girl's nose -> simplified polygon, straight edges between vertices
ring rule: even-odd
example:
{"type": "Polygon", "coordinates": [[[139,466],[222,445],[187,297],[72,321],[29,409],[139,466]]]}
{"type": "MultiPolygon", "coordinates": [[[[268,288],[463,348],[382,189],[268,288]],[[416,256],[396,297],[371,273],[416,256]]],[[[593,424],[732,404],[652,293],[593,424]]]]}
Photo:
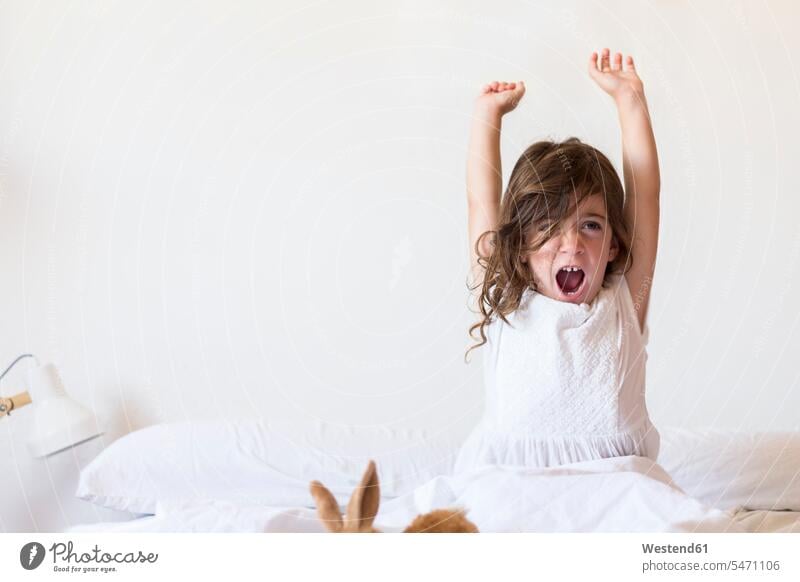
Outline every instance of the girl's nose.
{"type": "Polygon", "coordinates": [[[584,250],[584,243],[580,235],[575,227],[567,228],[562,229],[562,250],[566,252],[575,253],[582,253],[584,250]]]}

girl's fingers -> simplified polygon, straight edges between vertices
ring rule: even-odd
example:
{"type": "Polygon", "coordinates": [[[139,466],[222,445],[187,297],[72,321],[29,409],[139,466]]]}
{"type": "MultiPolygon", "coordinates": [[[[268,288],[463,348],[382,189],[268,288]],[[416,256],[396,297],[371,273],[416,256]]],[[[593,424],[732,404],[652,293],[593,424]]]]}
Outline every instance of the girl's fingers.
{"type": "Polygon", "coordinates": [[[524,94],[525,88],[523,81],[515,82],[502,82],[494,81],[494,82],[486,84],[481,87],[481,94],[492,93],[501,93],[506,91],[510,91],[521,94],[524,94]]]}
{"type": "Polygon", "coordinates": [[[592,53],[589,60],[589,68],[591,72],[593,70],[596,71],[598,70],[597,59],[598,55],[597,52],[592,52],[592,53]]]}
{"type": "Polygon", "coordinates": [[[612,70],[615,71],[621,71],[622,69],[622,57],[621,53],[616,53],[613,60],[612,66],[612,70]]]}
{"type": "Polygon", "coordinates": [[[605,47],[602,51],[601,60],[601,70],[605,72],[610,69],[609,60],[609,49],[605,47]]]}
{"type": "Polygon", "coordinates": [[[627,60],[627,70],[633,72],[635,72],[634,62],[633,61],[633,57],[628,55],[627,60]]]}

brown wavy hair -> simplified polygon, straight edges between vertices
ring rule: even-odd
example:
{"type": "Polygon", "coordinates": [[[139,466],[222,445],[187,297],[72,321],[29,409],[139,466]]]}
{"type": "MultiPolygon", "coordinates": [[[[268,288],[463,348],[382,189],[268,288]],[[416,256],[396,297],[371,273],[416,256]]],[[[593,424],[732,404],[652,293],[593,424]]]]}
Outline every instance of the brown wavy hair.
{"type": "Polygon", "coordinates": [[[529,146],[515,164],[501,203],[497,228],[481,234],[476,242],[477,263],[484,268],[483,280],[473,286],[467,285],[471,293],[480,287],[479,306],[483,319],[469,328],[469,335],[474,341],[476,328],[480,334],[480,342],[466,350],[465,362],[470,351],[487,343],[484,327],[499,316],[508,324],[506,316],[518,308],[524,293],[529,288],[536,290],[536,285],[528,266],[521,261],[522,256],[540,249],[557,230],[564,219],[570,216],[581,201],[594,194],[603,194],[609,223],[619,248],[616,258],[607,265],[602,286],[607,289],[611,274],[627,272],[630,267],[630,234],[624,219],[624,189],[617,173],[608,158],[600,151],[573,136],[561,142],[539,141],[529,146]],[[481,255],[481,239],[490,236],[491,255],[481,255]]]}

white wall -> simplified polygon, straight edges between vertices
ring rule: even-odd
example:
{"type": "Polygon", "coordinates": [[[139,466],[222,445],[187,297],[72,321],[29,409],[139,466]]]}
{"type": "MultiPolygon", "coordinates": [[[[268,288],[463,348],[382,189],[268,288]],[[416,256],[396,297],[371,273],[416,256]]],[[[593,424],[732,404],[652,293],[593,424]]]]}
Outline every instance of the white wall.
{"type": "MultiPolygon", "coordinates": [[[[606,152],[618,167],[622,155],[614,107],[585,74],[588,54],[604,46],[635,55],[650,103],[662,165],[662,237],[650,313],[648,402],[655,424],[745,429],[797,429],[800,392],[797,387],[798,315],[791,301],[800,289],[797,173],[800,81],[794,58],[800,48],[794,29],[800,9],[789,0],[764,2],[422,2],[38,2],[11,0],[0,7],[0,268],[3,272],[0,365],[25,351],[57,364],[70,391],[110,423],[104,442],[95,441],[47,462],[33,461],[23,446],[29,410],[0,421],[0,531],[51,531],[70,523],[114,517],[71,498],[79,468],[120,435],[150,424],[188,418],[257,416],[432,427],[466,433],[481,413],[481,357],[467,367],[461,358],[469,342],[464,164],[472,98],[480,84],[494,79],[527,80],[529,95],[504,126],[503,155],[506,172],[526,145],[540,138],[578,136],[606,152]]],[[[22,390],[17,369],[0,386],[3,396],[22,390]]]]}

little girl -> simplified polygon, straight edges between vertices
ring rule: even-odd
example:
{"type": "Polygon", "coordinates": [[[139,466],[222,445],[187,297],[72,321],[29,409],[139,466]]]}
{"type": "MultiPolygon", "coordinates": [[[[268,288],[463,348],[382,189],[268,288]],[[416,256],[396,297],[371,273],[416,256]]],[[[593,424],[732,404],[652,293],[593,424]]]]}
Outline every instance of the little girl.
{"type": "Polygon", "coordinates": [[[642,85],[629,55],[623,68],[621,53],[611,61],[608,48],[591,54],[589,76],[615,100],[622,130],[624,187],[609,160],[603,153],[573,137],[562,142],[542,141],[529,145],[515,165],[502,201],[499,141],[502,116],[513,110],[525,93],[524,83],[493,83],[484,87],[476,102],[469,148],[467,174],[472,290],[480,288],[481,320],[470,328],[470,335],[478,327],[482,341],[466,352],[484,345],[484,380],[487,392],[484,417],[459,451],[454,471],[461,472],[482,464],[505,464],[541,467],[618,456],[637,455],[657,459],[660,437],[649,418],[645,403],[645,368],[649,335],[646,318],[658,242],[660,180],[656,147],[642,85]]]}

